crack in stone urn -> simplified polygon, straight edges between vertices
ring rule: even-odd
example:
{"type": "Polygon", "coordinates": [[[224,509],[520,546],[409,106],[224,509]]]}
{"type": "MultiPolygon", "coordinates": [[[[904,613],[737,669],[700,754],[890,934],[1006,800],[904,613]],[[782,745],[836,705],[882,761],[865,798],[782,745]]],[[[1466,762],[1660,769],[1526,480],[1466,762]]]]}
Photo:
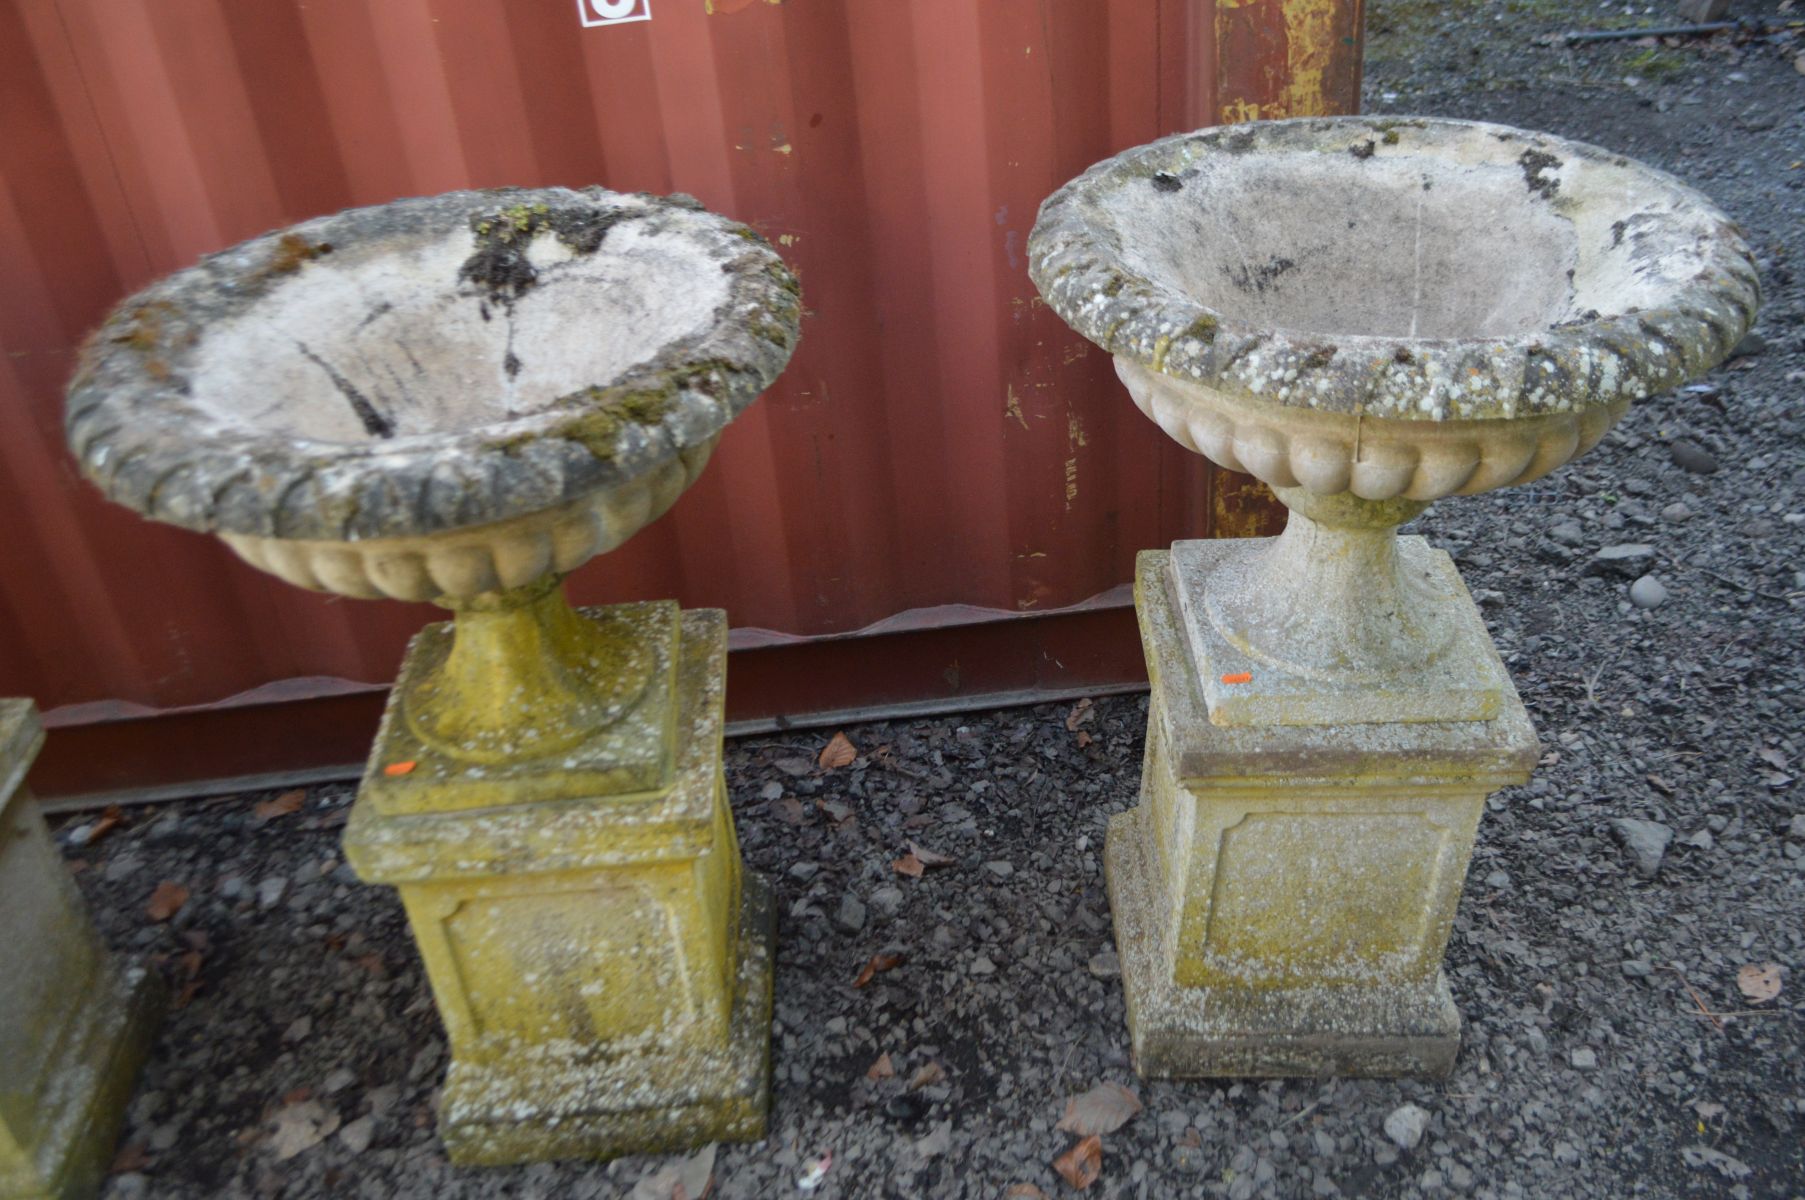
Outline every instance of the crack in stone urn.
{"type": "Polygon", "coordinates": [[[1154,689],[1142,806],[1111,821],[1107,859],[1137,1064],[1146,1075],[1442,1073],[1451,1068],[1459,1025],[1438,967],[1485,794],[1528,777],[1538,748],[1524,710],[1449,556],[1395,530],[1437,500],[1531,482],[1592,447],[1635,401],[1678,386],[1720,363],[1754,320],[1760,293],[1752,256],[1735,226],[1701,195],[1663,173],[1599,148],[1502,126],[1451,120],[1344,117],[1258,123],[1165,138],[1101,162],[1047,198],[1029,244],[1031,274],[1049,306],[1110,355],[1135,404],[1182,446],[1270,484],[1291,515],[1279,538],[1185,542],[1140,556],[1136,600],[1154,689]]]}
{"type": "Polygon", "coordinates": [[[700,473],[723,430],[783,369],[797,341],[801,306],[795,277],[761,236],[684,198],[555,188],[462,192],[343,212],[272,233],[214,255],[123,302],[90,340],[69,390],[66,431],[82,471],[112,499],[148,517],[220,536],[244,560],[297,586],[353,597],[429,601],[454,610],[455,623],[428,626],[408,648],[346,834],[347,856],[366,880],[399,885],[453,1046],[440,1125],[454,1159],[468,1163],[627,1152],[761,1134],[767,1100],[771,909],[765,884],[742,873],[721,771],[725,614],[657,601],[576,611],[564,599],[561,578],[662,515],[700,473]]]}

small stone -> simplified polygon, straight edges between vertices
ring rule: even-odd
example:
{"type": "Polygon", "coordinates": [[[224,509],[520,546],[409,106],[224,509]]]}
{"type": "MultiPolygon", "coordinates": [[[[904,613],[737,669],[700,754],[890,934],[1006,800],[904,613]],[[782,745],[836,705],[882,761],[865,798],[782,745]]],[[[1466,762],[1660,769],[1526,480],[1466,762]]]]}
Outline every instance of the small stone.
{"type": "Polygon", "coordinates": [[[1658,607],[1668,599],[1668,591],[1655,575],[1643,575],[1632,583],[1629,589],[1629,598],[1636,607],[1644,609],[1652,609],[1658,607]]]}
{"type": "Polygon", "coordinates": [[[297,1042],[306,1039],[312,1031],[312,1022],[311,1017],[303,1015],[291,1023],[284,1032],[284,1041],[297,1042]]]}
{"type": "Polygon", "coordinates": [[[1502,890],[1508,887],[1511,881],[1508,873],[1502,870],[1496,870],[1486,875],[1485,882],[1486,886],[1495,890],[1502,890]]]}
{"type": "Polygon", "coordinates": [[[995,860],[983,863],[983,869],[992,876],[999,879],[1006,879],[1012,876],[1014,868],[1012,864],[1006,861],[995,860]]]}
{"type": "Polygon", "coordinates": [[[1664,507],[1660,514],[1663,519],[1671,523],[1680,523],[1690,519],[1695,514],[1685,503],[1676,501],[1664,507]]]}
{"type": "Polygon", "coordinates": [[[1787,837],[1796,840],[1805,840],[1805,812],[1793,816],[1788,826],[1787,837]]]}
{"type": "Polygon", "coordinates": [[[970,965],[968,969],[969,973],[976,976],[987,976],[995,973],[997,968],[993,961],[987,956],[979,955],[970,965]]]}
{"type": "Polygon", "coordinates": [[[1612,827],[1618,838],[1634,859],[1638,871],[1645,878],[1653,878],[1659,870],[1666,850],[1674,838],[1674,829],[1659,822],[1628,818],[1620,818],[1612,820],[1612,827]]]}
{"type": "Polygon", "coordinates": [[[289,886],[289,880],[283,876],[272,876],[264,879],[257,885],[257,898],[259,908],[265,910],[272,908],[280,902],[286,894],[289,886]]]}
{"type": "Polygon", "coordinates": [[[1401,1149],[1407,1151],[1414,1149],[1421,1141],[1427,1129],[1430,1119],[1430,1113],[1412,1103],[1406,1103],[1392,1111],[1385,1119],[1383,1127],[1388,1138],[1401,1149]]]}
{"type": "Polygon", "coordinates": [[[1632,959],[1623,961],[1620,965],[1620,969],[1625,976],[1633,978],[1646,978],[1652,974],[1652,965],[1649,961],[1642,959],[1632,959]]]}
{"type": "Polygon", "coordinates": [[[1120,964],[1117,952],[1113,949],[1105,949],[1092,956],[1088,963],[1088,969],[1093,976],[1100,978],[1112,978],[1120,975],[1120,964]]]}
{"type": "Polygon", "coordinates": [[[869,897],[870,906],[882,916],[887,918],[895,916],[904,904],[905,896],[901,889],[893,885],[886,884],[875,889],[869,897]]]}
{"type": "Polygon", "coordinates": [[[792,866],[787,873],[792,877],[802,881],[806,881],[813,878],[820,871],[820,863],[811,861],[799,861],[792,866]]]}
{"type": "Polygon", "coordinates": [[[1582,1070],[1591,1070],[1597,1068],[1597,1057],[1595,1051],[1589,1048],[1575,1048],[1570,1055],[1570,1062],[1574,1068],[1582,1070]]]}
{"type": "Polygon", "coordinates": [[[866,907],[855,895],[848,893],[843,897],[835,916],[836,923],[843,929],[855,933],[863,929],[866,922],[866,907]]]}
{"type": "Polygon", "coordinates": [[[784,793],[783,784],[772,780],[763,785],[760,792],[761,799],[768,802],[775,801],[781,799],[784,793]]]}
{"type": "Polygon", "coordinates": [[[355,1072],[345,1067],[335,1069],[328,1074],[322,1084],[322,1090],[324,1094],[331,1095],[335,1094],[354,1083],[357,1077],[355,1072]]]}
{"type": "Polygon", "coordinates": [[[1584,530],[1578,523],[1569,521],[1556,525],[1550,530],[1549,535],[1552,540],[1559,544],[1571,547],[1579,547],[1585,542],[1584,530]]]}
{"type": "Polygon", "coordinates": [[[1700,829],[1686,840],[1686,844],[1701,850],[1712,850],[1715,846],[1715,838],[1708,829],[1700,829]]]}
{"type": "Polygon", "coordinates": [[[1716,472],[1719,468],[1718,460],[1714,455],[1696,442],[1683,438],[1674,440],[1670,445],[1670,456],[1674,464],[1691,473],[1708,474],[1716,472]]]}
{"type": "Polygon", "coordinates": [[[345,1125],[339,1132],[338,1138],[352,1154],[359,1154],[368,1148],[372,1141],[374,1130],[374,1117],[366,1115],[345,1125]]]}
{"type": "Polygon", "coordinates": [[[1754,356],[1764,353],[1768,347],[1766,340],[1763,335],[1751,329],[1732,350],[1731,357],[1736,358],[1754,356]]]}
{"type": "Polygon", "coordinates": [[[1654,563],[1655,552],[1653,546],[1645,543],[1624,543],[1605,547],[1597,551],[1586,567],[1586,574],[1631,579],[1646,573],[1646,569],[1654,563]]]}

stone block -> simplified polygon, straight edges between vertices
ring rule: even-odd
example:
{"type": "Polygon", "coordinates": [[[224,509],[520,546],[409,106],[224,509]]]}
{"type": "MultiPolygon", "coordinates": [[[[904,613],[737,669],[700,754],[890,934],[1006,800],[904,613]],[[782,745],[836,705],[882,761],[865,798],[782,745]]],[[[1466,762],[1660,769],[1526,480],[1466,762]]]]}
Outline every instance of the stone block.
{"type": "Polygon", "coordinates": [[[1440,967],[1480,814],[1489,791],[1526,780],[1539,752],[1533,729],[1507,677],[1499,715],[1490,721],[1234,726],[1214,725],[1163,551],[1142,553],[1137,565],[1136,602],[1153,689],[1140,805],[1110,821],[1105,860],[1136,1068],[1146,1077],[1337,1075],[1445,1075],[1458,1049],[1459,1020],[1440,967]]]}
{"type": "Polygon", "coordinates": [[[398,886],[450,1041],[451,1059],[440,1107],[440,1131],[453,1162],[471,1164],[645,1152],[762,1136],[768,1099],[773,917],[769,892],[758,878],[743,874],[721,767],[727,624],[718,610],[679,613],[674,603],[648,603],[585,611],[584,617],[633,627],[650,666],[646,686],[634,709],[584,743],[551,756],[477,765],[437,756],[410,732],[404,711],[411,681],[449,635],[445,626],[428,627],[410,649],[346,831],[346,855],[364,880],[398,886]]]}
{"type": "Polygon", "coordinates": [[[94,1195],[113,1158],[114,1142],[129,1095],[150,1043],[163,998],[159,983],[142,969],[116,961],[101,942],[23,780],[44,738],[33,706],[25,700],[0,700],[0,935],[7,949],[0,973],[0,1200],[76,1200],[94,1195]]]}

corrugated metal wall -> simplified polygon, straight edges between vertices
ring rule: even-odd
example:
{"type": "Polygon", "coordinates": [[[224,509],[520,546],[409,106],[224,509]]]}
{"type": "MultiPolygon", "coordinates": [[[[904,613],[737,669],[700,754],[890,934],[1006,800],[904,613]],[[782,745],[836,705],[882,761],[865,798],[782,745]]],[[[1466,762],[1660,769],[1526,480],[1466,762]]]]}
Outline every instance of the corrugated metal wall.
{"type": "Polygon", "coordinates": [[[807,307],[802,348],[778,386],[729,432],[709,472],[669,517],[572,580],[581,602],[654,595],[728,608],[733,623],[811,636],[855,629],[908,609],[954,604],[1030,612],[1074,604],[1127,580],[1135,551],[1208,530],[1215,510],[1244,505],[1127,404],[1105,360],[1036,301],[1023,250],[1040,198],[1092,161],[1165,132],[1247,115],[1351,109],[1358,95],[1360,0],[542,0],[0,0],[0,622],[0,694],[32,695],[46,708],[101,700],[160,708],[212,702],[266,682],[301,676],[387,681],[406,638],[434,611],[306,595],[241,565],[212,539],[143,523],[83,486],[62,448],[59,395],[81,336],[124,294],[209,252],[274,226],[343,207],[468,186],[569,184],[687,193],[766,232],[801,273],[807,307]],[[584,26],[610,10],[644,13],[651,19],[584,26]]]}

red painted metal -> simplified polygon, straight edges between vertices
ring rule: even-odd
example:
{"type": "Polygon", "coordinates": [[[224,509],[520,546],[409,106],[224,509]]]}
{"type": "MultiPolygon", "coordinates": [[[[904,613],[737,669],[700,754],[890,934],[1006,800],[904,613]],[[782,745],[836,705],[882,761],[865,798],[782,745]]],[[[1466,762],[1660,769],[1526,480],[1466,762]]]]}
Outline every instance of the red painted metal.
{"type": "MultiPolygon", "coordinates": [[[[1235,102],[1347,111],[1358,97],[1359,0],[649,0],[651,20],[583,27],[582,0],[0,0],[0,693],[34,696],[55,729],[44,763],[99,700],[159,711],[211,704],[273,681],[320,676],[378,684],[391,678],[406,638],[433,610],[310,596],[252,571],[211,539],[138,521],[80,483],[62,446],[59,395],[81,337],[120,296],[213,250],[284,223],[344,207],[467,186],[573,184],[687,193],[764,231],[801,273],[807,308],[802,348],[778,386],[729,432],[710,470],[668,517],[571,581],[581,603],[660,595],[728,610],[734,625],[804,638],[842,634],[909,610],[962,605],[1014,614],[1067,608],[1121,584],[1138,549],[1212,531],[1247,532],[1270,520],[1273,508],[1170,443],[1127,404],[1105,358],[1042,307],[1026,274],[1023,245],[1041,197],[1094,160],[1157,135],[1233,116],[1235,102]]],[[[867,639],[834,640],[802,656],[814,678],[767,685],[735,665],[740,714],[784,712],[810,686],[852,703],[858,688],[905,703],[904,662],[874,674],[867,639]]],[[[193,719],[179,761],[151,738],[137,752],[150,775],[222,773],[229,725],[193,719]]]]}

